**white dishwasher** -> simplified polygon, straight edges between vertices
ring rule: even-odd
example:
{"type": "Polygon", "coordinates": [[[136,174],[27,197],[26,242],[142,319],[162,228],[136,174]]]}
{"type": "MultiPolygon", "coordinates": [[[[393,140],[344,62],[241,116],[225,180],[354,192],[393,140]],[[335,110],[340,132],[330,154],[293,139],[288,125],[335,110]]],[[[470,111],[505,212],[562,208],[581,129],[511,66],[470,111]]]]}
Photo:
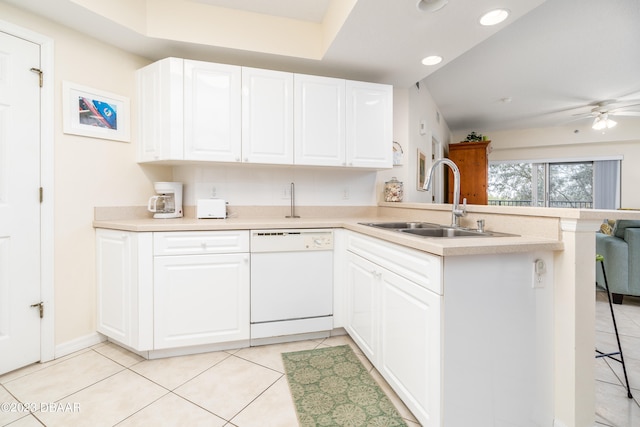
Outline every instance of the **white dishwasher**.
{"type": "Polygon", "coordinates": [[[301,229],[297,230],[251,230],[251,339],[258,339],[323,331],[330,331],[333,327],[333,231],[324,229],[301,229]]]}

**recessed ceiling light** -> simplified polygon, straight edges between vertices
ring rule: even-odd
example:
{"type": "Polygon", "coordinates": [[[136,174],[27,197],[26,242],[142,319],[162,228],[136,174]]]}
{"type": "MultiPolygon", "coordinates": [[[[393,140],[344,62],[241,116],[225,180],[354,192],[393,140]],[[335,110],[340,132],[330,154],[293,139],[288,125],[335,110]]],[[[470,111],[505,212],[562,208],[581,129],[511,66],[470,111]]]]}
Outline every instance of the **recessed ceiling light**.
{"type": "Polygon", "coordinates": [[[448,2],[448,0],[418,0],[416,7],[419,11],[426,12],[434,12],[440,9],[445,6],[448,2]]]}
{"type": "Polygon", "coordinates": [[[426,57],[422,60],[422,64],[429,66],[436,65],[443,61],[443,57],[435,55],[430,56],[426,57]]]}
{"type": "Polygon", "coordinates": [[[484,26],[489,26],[496,25],[504,21],[509,15],[509,11],[506,9],[495,9],[484,14],[480,19],[480,24],[484,26]]]}

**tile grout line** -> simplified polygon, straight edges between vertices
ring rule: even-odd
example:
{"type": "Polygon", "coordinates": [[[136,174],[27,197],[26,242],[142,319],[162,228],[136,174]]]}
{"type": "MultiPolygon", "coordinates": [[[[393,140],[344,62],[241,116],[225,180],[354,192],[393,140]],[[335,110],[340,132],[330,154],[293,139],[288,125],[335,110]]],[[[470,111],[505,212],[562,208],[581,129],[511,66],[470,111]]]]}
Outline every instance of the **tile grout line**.
{"type": "Polygon", "coordinates": [[[278,378],[261,392],[259,394],[240,410],[235,414],[228,420],[224,419],[228,422],[230,423],[234,422],[232,420],[242,413],[245,410],[254,402],[268,390],[270,389],[279,381],[285,376],[285,374],[281,374],[278,378]]]}

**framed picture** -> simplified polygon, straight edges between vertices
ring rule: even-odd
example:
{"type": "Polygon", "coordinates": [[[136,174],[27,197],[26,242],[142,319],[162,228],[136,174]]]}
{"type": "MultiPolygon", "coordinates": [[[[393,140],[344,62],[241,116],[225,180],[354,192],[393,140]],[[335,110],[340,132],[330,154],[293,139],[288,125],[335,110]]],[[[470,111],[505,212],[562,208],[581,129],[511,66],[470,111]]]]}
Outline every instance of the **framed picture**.
{"type": "Polygon", "coordinates": [[[423,189],[426,179],[426,154],[419,149],[417,149],[417,191],[426,191],[423,189]]]}
{"type": "Polygon", "coordinates": [[[128,98],[111,93],[83,86],[63,80],[63,133],[127,142],[130,142],[130,103],[128,98]]]}

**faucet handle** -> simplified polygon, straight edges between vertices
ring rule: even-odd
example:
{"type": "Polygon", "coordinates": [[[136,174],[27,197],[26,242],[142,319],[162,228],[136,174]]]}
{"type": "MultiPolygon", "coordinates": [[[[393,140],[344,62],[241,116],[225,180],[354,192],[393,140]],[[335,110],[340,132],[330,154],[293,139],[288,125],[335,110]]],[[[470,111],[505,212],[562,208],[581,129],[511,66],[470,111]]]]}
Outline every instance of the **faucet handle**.
{"type": "Polygon", "coordinates": [[[465,198],[464,197],[462,207],[458,206],[457,210],[454,205],[452,212],[454,216],[457,218],[465,216],[467,212],[466,213],[467,199],[465,198]]]}

